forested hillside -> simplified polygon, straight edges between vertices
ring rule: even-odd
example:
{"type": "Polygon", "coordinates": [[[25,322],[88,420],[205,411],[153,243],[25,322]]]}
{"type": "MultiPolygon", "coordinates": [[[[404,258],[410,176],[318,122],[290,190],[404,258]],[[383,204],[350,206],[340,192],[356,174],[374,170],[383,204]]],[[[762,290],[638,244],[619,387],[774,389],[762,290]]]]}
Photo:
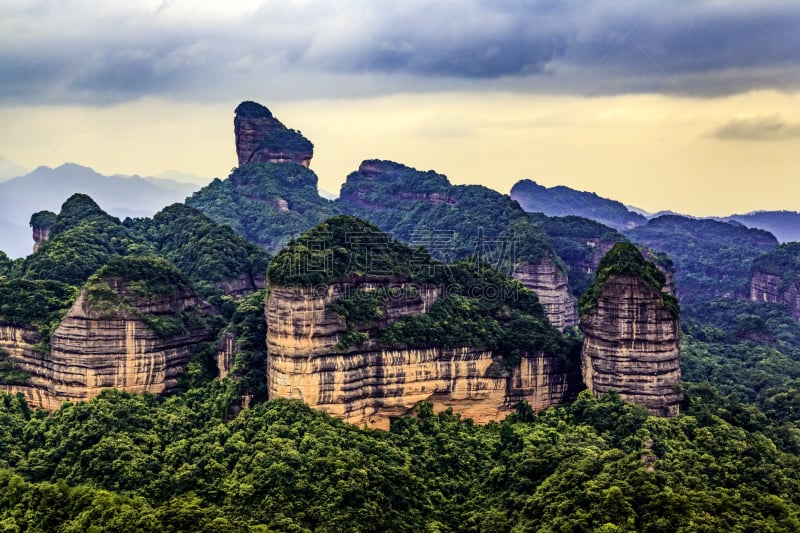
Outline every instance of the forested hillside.
{"type": "Polygon", "coordinates": [[[735,222],[728,223],[711,220],[702,220],[670,215],[651,220],[645,225],[626,232],[630,239],[660,252],[665,252],[674,262],[676,283],[682,302],[692,304],[723,297],[733,297],[746,298],[749,294],[751,265],[755,258],[777,246],[778,242],[773,235],[763,230],[749,229],[735,222]]]}
{"type": "Polygon", "coordinates": [[[572,405],[550,409],[537,418],[524,408],[504,423],[478,427],[450,413],[434,415],[427,404],[419,405],[416,417],[395,421],[390,432],[362,430],[313,411],[298,402],[282,400],[261,403],[232,418],[230,382],[210,384],[169,398],[137,397],[110,391],[89,403],[66,406],[51,416],[33,413],[13,397],[0,403],[0,448],[2,454],[0,522],[9,530],[85,531],[89,529],[124,531],[500,531],[536,529],[575,531],[796,531],[800,489],[800,459],[785,444],[768,436],[777,426],[753,407],[738,407],[707,386],[690,389],[689,412],[672,420],[650,417],[643,409],[621,403],[613,395],[596,399],[585,393],[572,405]]]}

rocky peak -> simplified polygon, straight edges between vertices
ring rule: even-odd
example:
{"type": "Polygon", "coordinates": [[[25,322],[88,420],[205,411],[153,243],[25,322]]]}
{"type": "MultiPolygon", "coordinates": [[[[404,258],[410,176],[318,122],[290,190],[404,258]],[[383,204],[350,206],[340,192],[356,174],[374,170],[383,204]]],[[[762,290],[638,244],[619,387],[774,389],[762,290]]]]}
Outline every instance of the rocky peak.
{"type": "Polygon", "coordinates": [[[641,404],[654,414],[661,416],[672,416],[677,414],[682,395],[680,390],[679,311],[677,300],[665,291],[666,277],[656,266],[646,261],[637,247],[629,243],[617,243],[600,263],[594,283],[580,300],[581,325],[585,336],[582,352],[582,371],[585,385],[596,394],[616,390],[623,399],[641,404]]]}
{"type": "Polygon", "coordinates": [[[269,163],[292,162],[308,167],[313,156],[313,144],[299,132],[288,128],[283,124],[264,106],[252,101],[241,102],[235,111],[234,127],[238,160],[240,167],[255,163],[269,163]]]}
{"type": "Polygon", "coordinates": [[[34,241],[33,252],[36,253],[41,243],[47,240],[49,237],[53,227],[56,223],[57,215],[50,211],[40,211],[33,214],[29,223],[32,229],[32,236],[34,241]]]}

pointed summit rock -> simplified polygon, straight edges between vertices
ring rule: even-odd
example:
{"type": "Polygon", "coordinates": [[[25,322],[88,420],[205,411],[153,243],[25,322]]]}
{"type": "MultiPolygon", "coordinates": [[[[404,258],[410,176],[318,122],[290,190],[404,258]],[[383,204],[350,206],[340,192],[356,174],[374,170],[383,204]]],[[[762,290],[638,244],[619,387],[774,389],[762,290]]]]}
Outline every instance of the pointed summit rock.
{"type": "Polygon", "coordinates": [[[276,118],[272,114],[265,106],[251,101],[241,102],[235,111],[234,128],[235,132],[237,156],[240,167],[255,163],[270,163],[293,162],[308,167],[313,156],[313,144],[299,132],[288,128],[276,118]]]}

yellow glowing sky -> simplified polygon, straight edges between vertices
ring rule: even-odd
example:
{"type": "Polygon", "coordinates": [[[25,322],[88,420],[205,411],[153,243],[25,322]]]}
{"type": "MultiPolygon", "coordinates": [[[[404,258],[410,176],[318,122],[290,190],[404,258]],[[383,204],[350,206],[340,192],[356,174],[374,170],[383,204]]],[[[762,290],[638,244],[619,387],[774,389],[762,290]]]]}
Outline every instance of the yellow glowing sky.
{"type": "MultiPolygon", "coordinates": [[[[624,95],[609,97],[571,97],[482,92],[402,94],[375,98],[269,101],[252,94],[241,97],[265,104],[285,125],[300,130],[316,145],[312,168],[319,175],[321,188],[337,193],[344,178],[366,158],[392,159],[424,170],[433,169],[447,175],[453,183],[481,183],[506,194],[517,180],[527,177],[547,186],[563,185],[600,194],[653,212],[667,209],[695,215],[722,215],[762,209],[800,209],[800,93],[761,91],[726,97],[696,99],[654,95],[624,95]],[[758,139],[722,139],[712,133],[732,120],[781,123],[779,134],[758,139]]],[[[209,105],[145,99],[107,107],[48,106],[0,108],[0,156],[30,168],[73,162],[89,166],[102,173],[153,175],[172,169],[207,177],[225,177],[236,163],[233,133],[233,111],[239,100],[209,105]]]]}

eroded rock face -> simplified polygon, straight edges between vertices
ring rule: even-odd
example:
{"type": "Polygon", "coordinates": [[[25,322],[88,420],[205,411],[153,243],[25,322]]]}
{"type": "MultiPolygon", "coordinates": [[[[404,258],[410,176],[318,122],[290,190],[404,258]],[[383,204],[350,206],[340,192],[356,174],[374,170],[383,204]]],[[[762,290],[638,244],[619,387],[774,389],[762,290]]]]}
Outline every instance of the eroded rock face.
{"type": "MultiPolygon", "coordinates": [[[[382,347],[371,341],[357,347],[341,348],[339,344],[347,329],[341,318],[325,309],[349,290],[380,290],[381,286],[365,284],[354,286],[337,282],[324,288],[306,289],[272,288],[266,305],[268,354],[267,377],[270,398],[282,397],[299,399],[316,408],[355,424],[387,429],[390,417],[408,414],[419,401],[430,400],[438,411],[449,407],[480,424],[501,419],[508,415],[519,401],[526,400],[536,410],[572,399],[580,387],[579,376],[569,373],[566,363],[555,357],[540,353],[527,355],[509,372],[501,359],[490,351],[472,347],[414,349],[382,347]]],[[[426,312],[440,295],[439,288],[428,286],[419,288],[407,297],[391,298],[384,303],[382,320],[374,327],[380,327],[408,315],[426,312]]],[[[392,282],[401,290],[408,286],[402,282],[392,282]]]]}
{"type": "Polygon", "coordinates": [[[40,211],[31,215],[30,224],[32,231],[32,235],[34,242],[33,253],[37,252],[42,242],[48,240],[53,226],[55,223],[57,216],[55,213],[48,211],[40,211]]]}
{"type": "Polygon", "coordinates": [[[225,332],[219,339],[215,360],[218,373],[220,379],[227,377],[231,372],[233,365],[235,355],[239,352],[239,347],[235,335],[231,332],[225,332]]]}
{"type": "MultiPolygon", "coordinates": [[[[66,401],[84,401],[97,396],[103,389],[112,388],[135,393],[163,393],[174,389],[184,366],[195,352],[198,343],[213,339],[213,333],[203,327],[190,327],[183,333],[161,338],[133,313],[120,310],[112,313],[89,310],[84,289],[52,336],[50,353],[45,355],[34,349],[34,345],[40,340],[34,331],[18,328],[0,327],[0,347],[9,352],[9,359],[30,376],[26,384],[3,386],[6,393],[22,392],[32,406],[54,411],[66,401]]],[[[195,311],[201,316],[207,315],[210,307],[191,292],[185,291],[168,297],[136,300],[135,311],[156,316],[171,315],[183,311],[195,311]]],[[[124,291],[124,287],[116,286],[115,290],[124,291]]]]}
{"type": "Polygon", "coordinates": [[[33,249],[33,253],[36,253],[38,251],[40,244],[48,239],[50,235],[51,229],[50,227],[35,227],[32,231],[32,235],[34,242],[33,249]]]}
{"type": "Polygon", "coordinates": [[[548,319],[552,325],[562,331],[577,324],[577,318],[575,300],[569,292],[567,274],[559,268],[549,255],[545,255],[540,262],[533,264],[527,262],[517,266],[513,274],[513,278],[521,282],[523,286],[534,292],[543,306],[548,319]]]}
{"type": "Polygon", "coordinates": [[[658,416],[677,416],[682,394],[679,389],[681,379],[678,320],[662,303],[661,294],[634,276],[614,276],[604,284],[596,307],[580,319],[585,338],[582,353],[582,373],[586,387],[598,394],[615,389],[624,400],[639,403],[658,416]]]}
{"type": "Polygon", "coordinates": [[[800,280],[795,280],[790,283],[782,283],[781,277],[776,275],[763,272],[755,271],[752,275],[751,281],[750,300],[760,302],[779,303],[786,306],[793,319],[800,321],[800,280]]]}
{"type": "Polygon", "coordinates": [[[259,163],[269,163],[292,162],[308,167],[313,156],[313,145],[298,132],[287,128],[265,107],[254,102],[244,102],[237,107],[234,122],[237,155],[240,167],[248,164],[259,163]]]}
{"type": "Polygon", "coordinates": [[[266,286],[266,275],[253,275],[243,274],[239,277],[231,280],[216,283],[215,286],[227,295],[237,298],[241,298],[258,290],[263,290],[266,286]]]}

